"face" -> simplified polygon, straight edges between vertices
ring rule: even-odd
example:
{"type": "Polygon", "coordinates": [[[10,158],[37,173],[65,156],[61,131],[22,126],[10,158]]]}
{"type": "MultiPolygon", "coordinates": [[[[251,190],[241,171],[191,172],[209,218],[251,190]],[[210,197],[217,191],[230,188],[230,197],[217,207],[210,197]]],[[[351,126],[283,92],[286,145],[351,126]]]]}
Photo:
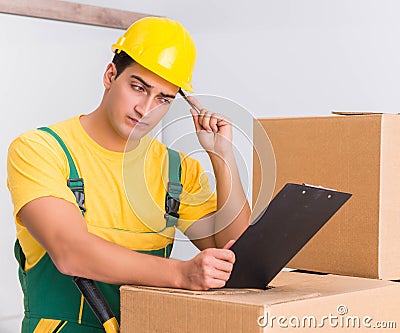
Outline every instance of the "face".
{"type": "Polygon", "coordinates": [[[114,64],[109,64],[104,77],[104,84],[106,89],[105,96],[105,103],[108,121],[118,135],[125,140],[138,140],[154,128],[168,111],[173,100],[179,88],[138,64],[135,63],[128,67],[115,79],[116,73],[116,69],[114,64]]]}

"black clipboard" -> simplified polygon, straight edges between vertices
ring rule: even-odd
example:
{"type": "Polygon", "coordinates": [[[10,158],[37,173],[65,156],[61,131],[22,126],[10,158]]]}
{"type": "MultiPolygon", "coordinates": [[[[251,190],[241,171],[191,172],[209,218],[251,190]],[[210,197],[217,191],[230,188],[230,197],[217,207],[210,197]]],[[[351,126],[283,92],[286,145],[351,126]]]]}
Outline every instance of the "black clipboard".
{"type": "Polygon", "coordinates": [[[235,253],[236,259],[230,278],[224,286],[230,288],[252,288],[265,289],[271,281],[300,250],[322,227],[340,208],[351,196],[351,194],[313,186],[287,183],[259,216],[236,241],[230,249],[235,253]]]}

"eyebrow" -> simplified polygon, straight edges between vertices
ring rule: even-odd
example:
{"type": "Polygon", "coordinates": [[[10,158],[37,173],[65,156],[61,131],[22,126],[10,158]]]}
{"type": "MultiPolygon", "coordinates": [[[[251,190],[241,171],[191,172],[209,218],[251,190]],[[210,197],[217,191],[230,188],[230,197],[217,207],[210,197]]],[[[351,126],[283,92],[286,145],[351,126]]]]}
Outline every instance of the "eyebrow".
{"type": "MultiPolygon", "coordinates": [[[[130,77],[135,79],[142,83],[142,84],[148,88],[153,88],[153,86],[151,85],[142,78],[139,76],[135,75],[131,75],[130,77]]],[[[160,94],[161,96],[173,99],[175,98],[175,95],[167,94],[166,94],[162,92],[160,94]]]]}
{"type": "Polygon", "coordinates": [[[160,95],[164,97],[169,97],[167,98],[175,99],[175,96],[174,95],[166,94],[161,92],[160,95]]]}
{"type": "Polygon", "coordinates": [[[152,86],[141,78],[140,76],[132,75],[131,74],[131,78],[134,78],[139,81],[148,88],[153,88],[153,86],[152,86]]]}

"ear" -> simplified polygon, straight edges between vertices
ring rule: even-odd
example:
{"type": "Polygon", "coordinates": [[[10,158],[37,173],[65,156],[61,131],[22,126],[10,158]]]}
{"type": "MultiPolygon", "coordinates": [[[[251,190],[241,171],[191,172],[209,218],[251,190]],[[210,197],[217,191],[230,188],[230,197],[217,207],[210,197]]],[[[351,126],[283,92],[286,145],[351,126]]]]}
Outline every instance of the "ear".
{"type": "Polygon", "coordinates": [[[109,63],[107,66],[106,70],[103,77],[103,83],[106,89],[108,89],[110,88],[112,83],[115,79],[117,72],[116,67],[114,63],[109,63]]]}

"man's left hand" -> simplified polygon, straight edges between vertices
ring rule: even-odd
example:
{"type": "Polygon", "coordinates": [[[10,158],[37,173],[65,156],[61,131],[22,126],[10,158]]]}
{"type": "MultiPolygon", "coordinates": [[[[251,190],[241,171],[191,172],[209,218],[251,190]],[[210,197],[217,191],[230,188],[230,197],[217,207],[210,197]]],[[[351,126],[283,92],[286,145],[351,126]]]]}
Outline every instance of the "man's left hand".
{"type": "Polygon", "coordinates": [[[224,154],[232,152],[232,123],[226,116],[211,112],[203,108],[199,102],[193,97],[188,97],[190,100],[201,112],[199,115],[196,110],[191,108],[190,110],[200,144],[207,152],[215,153],[224,156],[224,154]]]}

